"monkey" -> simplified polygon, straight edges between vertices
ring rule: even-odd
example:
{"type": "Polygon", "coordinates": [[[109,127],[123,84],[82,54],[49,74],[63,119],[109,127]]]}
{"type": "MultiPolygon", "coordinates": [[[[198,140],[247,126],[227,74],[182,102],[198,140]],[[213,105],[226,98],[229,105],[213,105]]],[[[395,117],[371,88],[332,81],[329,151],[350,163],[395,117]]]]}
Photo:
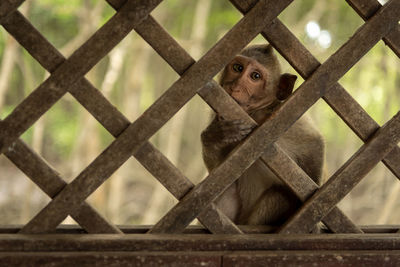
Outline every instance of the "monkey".
{"type": "MultiPolygon", "coordinates": [[[[270,44],[264,45],[251,45],[244,49],[226,66],[222,72],[219,83],[224,89],[260,126],[286,98],[292,93],[297,76],[287,73],[281,74],[281,66],[270,44]]],[[[241,225],[261,225],[280,226],[300,207],[301,202],[293,192],[258,158],[216,201],[217,207],[235,223],[241,225]]],[[[320,186],[322,182],[322,174],[324,159],[324,139],[312,121],[306,114],[299,119],[275,142],[320,186]]],[[[225,160],[231,151],[245,139],[254,128],[239,120],[226,120],[217,114],[201,135],[203,159],[209,172],[225,160]]]]}

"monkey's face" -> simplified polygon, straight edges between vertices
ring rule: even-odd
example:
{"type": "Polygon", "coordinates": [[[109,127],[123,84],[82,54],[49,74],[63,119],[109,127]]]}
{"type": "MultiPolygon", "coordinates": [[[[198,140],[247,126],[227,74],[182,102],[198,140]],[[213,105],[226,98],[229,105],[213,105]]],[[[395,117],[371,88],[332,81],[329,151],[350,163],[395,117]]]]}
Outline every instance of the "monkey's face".
{"type": "Polygon", "coordinates": [[[260,107],[268,106],[270,104],[276,99],[276,91],[271,81],[273,78],[268,70],[256,60],[245,56],[238,55],[226,66],[221,79],[221,85],[245,111],[249,112],[260,107]]]}

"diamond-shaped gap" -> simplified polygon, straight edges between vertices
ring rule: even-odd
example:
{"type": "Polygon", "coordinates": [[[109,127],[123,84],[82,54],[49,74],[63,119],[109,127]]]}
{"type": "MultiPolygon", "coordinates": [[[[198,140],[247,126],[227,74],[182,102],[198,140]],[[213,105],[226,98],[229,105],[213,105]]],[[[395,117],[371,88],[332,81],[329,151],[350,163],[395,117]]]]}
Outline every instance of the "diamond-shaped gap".
{"type": "Polygon", "coordinates": [[[26,141],[37,153],[41,155],[63,175],[60,175],[69,181],[76,176],[91,162],[112,142],[113,138],[102,126],[98,124],[94,117],[82,107],[70,94],[66,94],[27,131],[22,135],[22,139],[26,141]]]}
{"type": "Polygon", "coordinates": [[[400,92],[398,89],[400,81],[397,71],[400,65],[398,57],[394,54],[392,50],[384,45],[383,41],[379,41],[351,70],[350,69],[340,81],[340,82],[346,89],[368,113],[378,124],[382,125],[397,113],[400,109],[400,92]]]}
{"type": "Polygon", "coordinates": [[[330,55],[349,39],[364,22],[352,8],[344,1],[318,1],[300,0],[298,1],[293,1],[278,17],[299,39],[316,58],[321,62],[325,61],[330,55]]]}
{"type": "Polygon", "coordinates": [[[309,114],[314,122],[316,127],[321,133],[325,141],[325,166],[324,173],[325,181],[333,174],[361,147],[363,143],[355,134],[333,110],[321,99],[311,107],[307,113],[309,114]]]}
{"type": "Polygon", "coordinates": [[[91,70],[87,73],[86,78],[114,105],[131,121],[135,120],[165,92],[180,76],[154,51],[154,49],[135,32],[133,31],[91,70]]]}
{"type": "Polygon", "coordinates": [[[84,42],[116,12],[104,1],[70,1],[66,2],[60,1],[39,0],[37,1],[26,1],[23,6],[28,5],[29,19],[36,29],[40,31],[56,48],[60,50],[63,55],[67,57],[84,42]]]}
{"type": "MultiPolygon", "coordinates": [[[[212,111],[208,106],[200,97],[196,95],[171,119],[150,139],[151,143],[185,175],[192,182],[196,184],[206,175],[207,171],[202,159],[200,136],[201,132],[206,128],[210,121],[212,111]]],[[[153,186],[153,191],[159,193],[159,198],[150,198],[148,205],[151,213],[155,213],[144,217],[141,223],[150,224],[156,223],[177,201],[162,185],[153,178],[155,182],[153,186]]]]}
{"type": "Polygon", "coordinates": [[[381,161],[363,179],[339,204],[339,206],[343,211],[352,221],[358,225],[377,225],[398,224],[400,219],[400,200],[399,196],[400,190],[400,182],[387,168],[381,161]]]}
{"type": "Polygon", "coordinates": [[[2,76],[1,74],[0,103],[0,118],[3,119],[7,117],[15,108],[19,104],[35,89],[48,77],[48,74],[34,58],[21,46],[17,42],[10,34],[5,33],[5,39],[4,50],[2,50],[1,66],[2,76]]]}
{"type": "Polygon", "coordinates": [[[114,224],[121,225],[155,224],[161,217],[165,213],[176,203],[175,198],[137,161],[134,157],[130,157],[109,179],[90,196],[87,200],[97,211],[114,224]]]}
{"type": "Polygon", "coordinates": [[[0,225],[21,225],[25,224],[37,214],[51,199],[36,185],[4,155],[0,155],[0,208],[1,212],[0,221],[0,225]]]}
{"type": "Polygon", "coordinates": [[[200,137],[201,133],[207,126],[210,122],[212,111],[204,101],[200,97],[196,95],[171,119],[151,138],[151,142],[187,177],[194,183],[197,183],[199,177],[203,177],[206,171],[202,158],[202,152],[200,137]]]}

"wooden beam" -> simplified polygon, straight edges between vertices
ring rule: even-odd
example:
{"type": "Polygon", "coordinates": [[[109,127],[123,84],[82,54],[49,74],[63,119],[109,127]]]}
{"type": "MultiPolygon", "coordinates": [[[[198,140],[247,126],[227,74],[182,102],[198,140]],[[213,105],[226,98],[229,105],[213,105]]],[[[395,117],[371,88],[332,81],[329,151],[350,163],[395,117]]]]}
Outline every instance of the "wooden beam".
{"type": "Polygon", "coordinates": [[[281,250],[305,250],[309,251],[328,250],[348,251],[355,250],[365,250],[384,251],[389,250],[400,251],[400,235],[393,234],[301,234],[293,235],[271,234],[216,235],[204,234],[183,234],[159,235],[137,234],[116,235],[102,234],[98,235],[76,234],[52,234],[34,235],[0,234],[0,252],[45,252],[68,251],[171,251],[186,251],[190,252],[199,251],[251,251],[270,250],[274,251],[281,250]]]}
{"type": "Polygon", "coordinates": [[[381,265],[396,266],[400,264],[400,258],[399,251],[353,251],[349,252],[345,251],[275,251],[261,252],[250,251],[246,252],[235,252],[223,257],[224,266],[228,267],[239,266],[292,266],[330,266],[334,267],[339,266],[379,266],[381,265]]]}
{"type": "Polygon", "coordinates": [[[9,15],[15,12],[20,5],[26,1],[24,0],[4,0],[0,2],[0,24],[2,24],[2,23],[8,16],[9,15]]]}
{"type": "Polygon", "coordinates": [[[32,253],[28,252],[22,253],[14,253],[6,252],[0,253],[0,262],[6,266],[80,266],[84,267],[97,266],[102,266],[106,267],[113,266],[133,266],[137,267],[158,266],[164,266],[213,267],[217,267],[221,266],[222,258],[220,253],[210,252],[195,252],[193,253],[171,252],[111,252],[98,251],[84,252],[80,251],[68,252],[63,251],[59,252],[48,252],[32,253]]]}
{"type": "MultiPolygon", "coordinates": [[[[365,233],[370,234],[393,234],[398,232],[400,228],[400,225],[361,225],[357,226],[365,233]]],[[[279,226],[262,225],[237,225],[241,232],[248,234],[275,234],[279,226]]],[[[117,227],[125,234],[144,234],[148,232],[154,225],[118,225],[117,227]]],[[[62,224],[57,227],[55,231],[50,234],[83,234],[88,233],[81,226],[77,225],[70,225],[62,224]]],[[[183,234],[211,234],[210,230],[200,225],[189,225],[183,232],[183,234]]],[[[15,234],[19,232],[23,225],[7,225],[0,227],[0,234],[15,234]]],[[[328,229],[322,226],[321,233],[328,234],[333,232],[328,229]]]]}
{"type": "MultiPolygon", "coordinates": [[[[367,20],[382,8],[382,5],[376,0],[345,0],[364,20],[367,20]]],[[[384,43],[389,46],[398,57],[400,57],[400,25],[396,25],[390,33],[383,38],[384,43]]]]}

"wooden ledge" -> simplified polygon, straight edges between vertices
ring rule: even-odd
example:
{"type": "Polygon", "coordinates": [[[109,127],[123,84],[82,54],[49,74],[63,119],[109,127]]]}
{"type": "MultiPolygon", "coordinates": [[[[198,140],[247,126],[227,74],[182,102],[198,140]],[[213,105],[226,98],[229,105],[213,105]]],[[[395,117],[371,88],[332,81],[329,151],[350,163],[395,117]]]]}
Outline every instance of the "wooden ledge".
{"type": "Polygon", "coordinates": [[[0,266],[180,266],[325,266],[371,266],[375,265],[394,266],[400,266],[400,234],[397,233],[399,226],[376,226],[360,227],[365,231],[370,233],[362,234],[307,234],[295,235],[273,234],[261,234],[256,232],[271,231],[270,227],[253,227],[245,226],[239,227],[245,232],[251,232],[256,234],[218,235],[207,234],[202,227],[190,227],[186,230],[186,234],[174,234],[168,235],[144,234],[150,226],[130,227],[119,227],[125,234],[82,234],[83,230],[76,226],[61,226],[56,234],[41,234],[33,235],[15,234],[21,227],[14,226],[0,229],[0,266]]]}

